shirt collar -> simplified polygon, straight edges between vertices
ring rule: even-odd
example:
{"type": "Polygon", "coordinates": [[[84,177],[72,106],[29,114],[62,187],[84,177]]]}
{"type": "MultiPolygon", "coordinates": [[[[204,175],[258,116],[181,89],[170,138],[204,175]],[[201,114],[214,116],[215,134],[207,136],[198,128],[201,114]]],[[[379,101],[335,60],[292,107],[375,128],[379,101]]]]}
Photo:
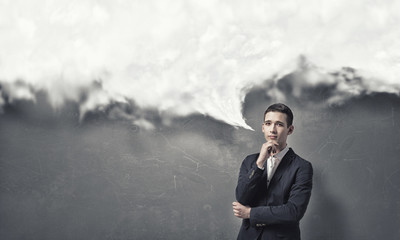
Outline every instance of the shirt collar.
{"type": "Polygon", "coordinates": [[[287,144],[286,146],[283,150],[273,156],[279,159],[279,160],[283,159],[283,158],[285,155],[289,150],[289,148],[287,144]]]}

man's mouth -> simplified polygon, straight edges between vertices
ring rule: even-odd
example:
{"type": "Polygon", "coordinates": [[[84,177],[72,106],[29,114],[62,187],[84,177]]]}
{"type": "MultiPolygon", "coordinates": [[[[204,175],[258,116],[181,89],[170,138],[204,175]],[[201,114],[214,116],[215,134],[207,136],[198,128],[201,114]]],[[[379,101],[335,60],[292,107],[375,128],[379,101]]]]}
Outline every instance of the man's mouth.
{"type": "Polygon", "coordinates": [[[267,136],[272,139],[276,139],[277,137],[278,136],[273,136],[269,135],[271,136],[267,136]]]}

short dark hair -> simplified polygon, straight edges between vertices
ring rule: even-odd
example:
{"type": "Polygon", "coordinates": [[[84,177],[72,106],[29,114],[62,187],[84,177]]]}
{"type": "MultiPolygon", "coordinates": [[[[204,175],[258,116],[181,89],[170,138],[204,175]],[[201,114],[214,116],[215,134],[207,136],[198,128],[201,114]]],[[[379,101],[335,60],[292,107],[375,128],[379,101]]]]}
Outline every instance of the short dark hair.
{"type": "Polygon", "coordinates": [[[293,114],[290,108],[284,104],[280,103],[276,103],[271,105],[265,110],[263,122],[265,118],[265,115],[269,112],[280,112],[286,114],[287,118],[287,123],[288,127],[292,125],[293,121],[293,114]]]}

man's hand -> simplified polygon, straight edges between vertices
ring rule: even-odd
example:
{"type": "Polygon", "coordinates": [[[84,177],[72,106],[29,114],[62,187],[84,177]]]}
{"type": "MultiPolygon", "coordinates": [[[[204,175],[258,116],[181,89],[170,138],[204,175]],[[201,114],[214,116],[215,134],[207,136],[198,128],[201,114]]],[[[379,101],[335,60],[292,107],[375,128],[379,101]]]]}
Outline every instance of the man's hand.
{"type": "Polygon", "coordinates": [[[235,216],[239,218],[246,219],[250,218],[250,212],[251,208],[247,206],[244,206],[238,202],[234,202],[232,203],[233,207],[233,211],[235,216]]]}
{"type": "Polygon", "coordinates": [[[269,157],[277,152],[277,149],[279,145],[276,141],[269,141],[265,143],[264,143],[261,148],[259,157],[258,158],[256,163],[259,168],[263,168],[263,167],[265,163],[268,158],[269,157]]]}

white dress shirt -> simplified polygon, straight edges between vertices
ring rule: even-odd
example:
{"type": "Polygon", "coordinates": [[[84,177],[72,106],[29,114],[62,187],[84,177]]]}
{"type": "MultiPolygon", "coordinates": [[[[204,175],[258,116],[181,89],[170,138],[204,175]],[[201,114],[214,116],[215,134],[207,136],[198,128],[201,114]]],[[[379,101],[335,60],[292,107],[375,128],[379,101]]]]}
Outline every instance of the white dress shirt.
{"type": "Polygon", "coordinates": [[[286,145],[286,146],[283,150],[278,153],[271,156],[267,159],[267,166],[268,180],[267,185],[269,185],[270,181],[272,178],[275,172],[281,161],[290,148],[286,145]]]}

